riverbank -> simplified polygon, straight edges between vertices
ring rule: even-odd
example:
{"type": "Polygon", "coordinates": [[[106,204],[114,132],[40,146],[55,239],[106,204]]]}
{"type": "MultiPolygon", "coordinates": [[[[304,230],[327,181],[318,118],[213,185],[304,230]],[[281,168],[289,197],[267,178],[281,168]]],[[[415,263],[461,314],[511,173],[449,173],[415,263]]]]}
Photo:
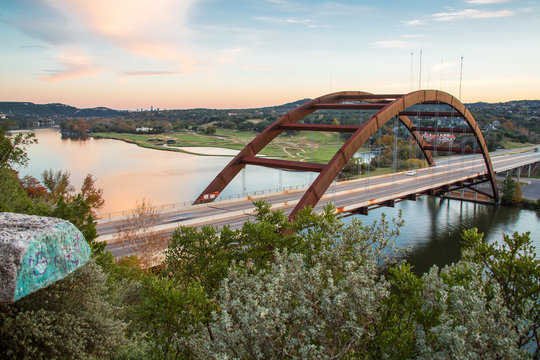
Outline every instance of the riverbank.
{"type": "Polygon", "coordinates": [[[176,147],[162,145],[152,144],[145,141],[140,141],[131,138],[127,136],[116,136],[121,134],[114,134],[114,135],[106,133],[97,133],[91,135],[95,139],[107,139],[123,141],[124,142],[134,144],[143,148],[147,148],[157,150],[170,151],[175,152],[179,152],[191,155],[202,156],[222,156],[229,157],[233,155],[211,154],[205,154],[201,152],[190,151],[176,147]]]}
{"type": "MultiPolygon", "coordinates": [[[[205,147],[241,151],[258,133],[251,131],[243,131],[228,129],[217,129],[216,134],[204,134],[187,131],[171,132],[159,134],[98,133],[91,134],[95,139],[103,138],[119,140],[135,144],[142,147],[159,150],[174,151],[201,156],[234,156],[229,153],[223,154],[207,154],[198,150],[205,147]],[[188,148],[194,148],[193,152],[188,148]]],[[[297,161],[305,161],[319,163],[327,163],[332,157],[342,144],[342,140],[334,133],[323,132],[311,133],[300,131],[293,135],[283,134],[273,141],[261,151],[259,155],[297,161]]]]}

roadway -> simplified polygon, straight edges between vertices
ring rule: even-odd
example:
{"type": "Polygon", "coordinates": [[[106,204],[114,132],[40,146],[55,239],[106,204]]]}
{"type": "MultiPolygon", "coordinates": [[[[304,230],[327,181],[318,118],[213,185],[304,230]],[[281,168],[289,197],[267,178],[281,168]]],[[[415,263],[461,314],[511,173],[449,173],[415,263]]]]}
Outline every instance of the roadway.
{"type": "MultiPolygon", "coordinates": [[[[476,177],[486,173],[484,161],[482,155],[470,155],[449,158],[438,162],[436,167],[418,169],[413,173],[401,172],[374,177],[369,177],[353,180],[334,183],[326,192],[315,208],[318,212],[330,201],[339,211],[346,212],[386,201],[424,192],[430,189],[476,177]]],[[[263,199],[272,204],[272,209],[281,209],[287,214],[292,210],[306,189],[300,189],[277,193],[191,206],[164,211],[159,214],[159,224],[155,226],[154,230],[169,234],[179,226],[201,226],[207,224],[212,224],[218,227],[228,225],[232,228],[241,227],[248,217],[253,216],[254,212],[253,200],[263,199]]],[[[520,153],[499,152],[491,155],[492,164],[495,172],[502,172],[522,166],[540,162],[540,152],[529,151],[520,153]]],[[[106,241],[108,250],[116,256],[120,256],[134,252],[129,247],[125,247],[116,241],[114,234],[119,223],[124,218],[120,217],[109,220],[98,221],[98,241],[106,241]]]]}

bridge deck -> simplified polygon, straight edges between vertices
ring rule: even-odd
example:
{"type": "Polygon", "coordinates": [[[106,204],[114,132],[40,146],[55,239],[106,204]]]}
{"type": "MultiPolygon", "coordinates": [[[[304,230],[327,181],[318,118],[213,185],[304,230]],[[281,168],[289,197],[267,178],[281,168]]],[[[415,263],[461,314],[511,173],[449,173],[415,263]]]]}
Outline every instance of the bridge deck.
{"type": "MultiPolygon", "coordinates": [[[[418,169],[414,175],[408,175],[404,172],[340,182],[330,187],[314,209],[319,212],[327,203],[332,202],[339,212],[357,212],[361,209],[367,209],[382,205],[391,205],[397,200],[416,198],[418,194],[431,194],[438,190],[448,191],[457,187],[469,185],[471,181],[481,181],[486,175],[485,165],[481,156],[473,155],[462,158],[451,158],[433,168],[418,169]]],[[[254,208],[252,202],[257,199],[264,199],[273,204],[273,209],[282,209],[286,214],[290,213],[306,189],[296,190],[226,201],[217,201],[213,203],[196,205],[164,212],[160,214],[160,224],[153,229],[171,233],[178,225],[197,226],[210,223],[218,226],[229,225],[233,227],[240,227],[247,217],[252,216],[254,208]]],[[[503,154],[492,157],[493,165],[496,172],[502,172],[535,163],[540,161],[540,152],[530,152],[515,154],[503,154]]],[[[113,235],[121,218],[100,221],[98,225],[99,241],[107,241],[109,249],[118,256],[127,250],[114,243],[113,235]]]]}

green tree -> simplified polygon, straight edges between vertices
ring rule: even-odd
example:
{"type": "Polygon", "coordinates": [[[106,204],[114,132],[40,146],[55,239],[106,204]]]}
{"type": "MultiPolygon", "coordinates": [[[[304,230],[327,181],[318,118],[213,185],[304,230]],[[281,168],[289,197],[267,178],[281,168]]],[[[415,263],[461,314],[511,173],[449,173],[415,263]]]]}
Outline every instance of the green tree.
{"type": "Polygon", "coordinates": [[[44,171],[42,175],[43,182],[44,186],[48,189],[51,197],[56,200],[60,197],[68,198],[75,189],[73,185],[70,182],[70,176],[71,174],[67,171],[58,170],[56,172],[51,169],[44,171]]]}
{"type": "Polygon", "coordinates": [[[229,267],[235,262],[249,263],[257,268],[266,268],[274,256],[274,251],[286,249],[293,252],[305,253],[308,257],[315,253],[323,250],[335,242],[333,238],[342,229],[341,224],[332,206],[327,206],[321,214],[316,214],[309,209],[300,212],[295,221],[289,221],[282,211],[270,211],[270,204],[263,201],[258,201],[254,203],[256,207],[255,223],[247,219],[241,229],[233,230],[226,226],[219,231],[214,226],[205,226],[200,229],[181,226],[173,233],[165,254],[165,266],[170,273],[181,282],[199,281],[209,296],[213,296],[223,279],[227,276],[229,267]]]}
{"type": "Polygon", "coordinates": [[[514,198],[515,192],[515,182],[509,174],[505,179],[503,184],[502,195],[502,199],[503,203],[507,203],[508,204],[512,203],[514,198]]]}
{"type": "Polygon", "coordinates": [[[515,182],[515,187],[514,192],[513,199],[512,199],[514,203],[518,203],[522,201],[523,200],[522,193],[521,185],[519,182],[515,182]]]}
{"type": "Polygon", "coordinates": [[[94,216],[95,216],[95,211],[101,209],[104,205],[105,201],[103,198],[103,189],[99,188],[96,188],[95,183],[96,181],[91,174],[87,174],[83,181],[83,184],[81,188],[81,192],[82,198],[90,207],[94,216]]]}
{"type": "Polygon", "coordinates": [[[91,213],[91,209],[87,202],[83,198],[82,194],[78,194],[69,201],[67,203],[62,196],[59,197],[53,210],[50,216],[61,218],[69,221],[79,229],[83,234],[86,240],[92,247],[97,246],[101,249],[104,245],[94,243],[94,241],[97,237],[97,232],[94,219],[91,213]]]}
{"type": "Polygon", "coordinates": [[[516,232],[511,236],[504,234],[502,244],[493,243],[489,244],[483,241],[483,233],[478,233],[477,228],[464,232],[463,237],[468,247],[463,254],[463,261],[476,264],[482,265],[482,274],[497,284],[504,305],[508,312],[508,316],[514,321],[511,329],[519,336],[518,345],[522,348],[534,352],[534,358],[539,359],[540,353],[540,261],[536,256],[536,250],[532,243],[529,232],[522,234],[516,232]]]}
{"type": "Polygon", "coordinates": [[[50,211],[49,206],[41,202],[33,201],[22,186],[18,176],[17,172],[8,168],[0,168],[0,186],[2,190],[0,193],[0,211],[5,212],[15,212],[28,214],[45,215],[50,211]]]}
{"type": "Polygon", "coordinates": [[[105,284],[106,276],[92,260],[87,264],[65,278],[20,300],[13,304],[0,306],[0,356],[4,359],[88,359],[111,358],[130,343],[123,334],[127,324],[118,317],[119,309],[108,301],[108,292],[105,284]]]}
{"type": "Polygon", "coordinates": [[[206,126],[205,129],[205,134],[209,135],[214,134],[216,133],[216,129],[215,126],[206,126]]]}
{"type": "Polygon", "coordinates": [[[142,280],[141,295],[141,302],[135,310],[140,329],[144,332],[150,341],[151,352],[146,357],[157,359],[166,359],[187,358],[190,353],[187,341],[190,337],[191,333],[200,327],[204,322],[204,318],[214,307],[207,299],[201,286],[196,282],[181,284],[168,278],[162,278],[158,276],[147,276],[142,280]]]}
{"type": "MultiPolygon", "coordinates": [[[[208,226],[198,230],[194,228],[182,227],[176,230],[173,235],[166,254],[165,271],[180,283],[199,283],[204,291],[206,300],[211,303],[220,299],[224,283],[232,276],[231,271],[241,274],[259,274],[263,276],[273,269],[290,273],[293,269],[282,269],[280,261],[289,262],[289,256],[299,256],[296,271],[313,269],[313,273],[326,285],[329,273],[334,271],[336,282],[354,269],[353,263],[369,268],[376,275],[364,281],[375,286],[380,286],[371,282],[380,275],[381,264],[388,264],[393,255],[393,240],[398,234],[401,221],[397,221],[394,228],[384,216],[380,223],[367,226],[356,220],[348,225],[343,224],[336,215],[332,207],[327,207],[322,214],[315,214],[309,209],[300,212],[296,220],[291,222],[284,215],[282,211],[271,211],[269,203],[257,202],[256,222],[247,221],[241,229],[233,231],[226,227],[219,232],[214,227],[208,226]],[[359,255],[367,251],[372,254],[368,261],[359,255]],[[320,265],[324,259],[324,266],[320,265]]],[[[223,334],[219,327],[209,326],[210,312],[202,317],[201,338],[190,346],[200,350],[203,343],[216,339],[223,334]]],[[[336,314],[349,306],[344,306],[331,315],[327,313],[328,319],[333,318],[343,326],[352,319],[343,313],[339,321],[336,314]]],[[[340,298],[348,286],[344,281],[341,288],[332,290],[336,298],[340,298]]],[[[295,277],[288,286],[302,288],[301,277],[295,277]]],[[[358,274],[353,272],[347,281],[354,282],[360,287],[360,279],[353,280],[358,274]]],[[[283,310],[274,310],[287,313],[286,303],[287,299],[283,298],[283,310]]],[[[243,284],[230,284],[236,288],[232,293],[236,293],[243,284]]],[[[282,275],[273,274],[264,279],[263,284],[275,275],[282,279],[282,275]]],[[[252,293],[256,300],[257,294],[255,289],[250,288],[247,292],[252,293]]],[[[219,309],[224,309],[228,300],[219,303],[219,309]]],[[[251,330],[247,327],[241,331],[244,335],[251,330]]],[[[325,315],[321,314],[317,319],[321,322],[325,315]]],[[[342,339],[347,344],[344,339],[352,333],[348,332],[342,339]]],[[[279,354],[270,351],[267,356],[279,354]]],[[[357,332],[361,325],[350,331],[357,332]]],[[[295,322],[291,320],[287,326],[292,326],[295,322]]],[[[328,332],[339,330],[335,327],[328,332]]],[[[287,298],[294,302],[296,298],[287,298]]],[[[213,307],[206,307],[208,312],[213,307]]],[[[260,293],[261,299],[266,295],[260,293]]]]}
{"type": "Polygon", "coordinates": [[[15,165],[23,166],[27,164],[28,158],[26,151],[27,146],[38,142],[33,133],[27,133],[21,132],[15,133],[6,133],[3,127],[0,126],[0,168],[11,168],[15,165]]]}
{"type": "Polygon", "coordinates": [[[523,200],[522,196],[522,192],[521,185],[517,182],[509,175],[505,179],[503,185],[502,194],[503,192],[502,198],[502,202],[508,204],[515,204],[520,202],[523,200]]]}

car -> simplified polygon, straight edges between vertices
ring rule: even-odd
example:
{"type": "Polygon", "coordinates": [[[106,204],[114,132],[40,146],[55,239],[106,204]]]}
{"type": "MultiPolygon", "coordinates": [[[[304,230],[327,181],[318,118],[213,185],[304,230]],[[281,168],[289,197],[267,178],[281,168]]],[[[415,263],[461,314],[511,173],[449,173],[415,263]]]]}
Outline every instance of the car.
{"type": "Polygon", "coordinates": [[[416,175],[416,171],[412,170],[408,171],[406,173],[407,176],[412,176],[416,175]]]}

